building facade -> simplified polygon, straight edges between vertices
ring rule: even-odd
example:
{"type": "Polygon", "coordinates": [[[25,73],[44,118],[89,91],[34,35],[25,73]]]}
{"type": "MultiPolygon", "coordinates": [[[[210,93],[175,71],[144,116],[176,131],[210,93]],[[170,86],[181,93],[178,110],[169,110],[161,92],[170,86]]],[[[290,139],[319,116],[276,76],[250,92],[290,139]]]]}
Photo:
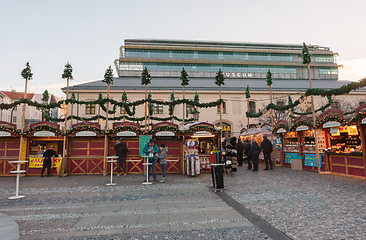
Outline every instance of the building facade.
{"type": "MultiPolygon", "coordinates": [[[[264,118],[248,119],[245,115],[246,111],[257,112],[270,103],[269,88],[266,83],[266,75],[268,70],[272,71],[273,82],[272,86],[273,100],[274,104],[288,104],[289,94],[295,102],[309,87],[309,78],[307,68],[302,62],[301,53],[303,45],[242,43],[198,41],[126,39],[124,45],[120,49],[120,57],[114,61],[118,76],[111,86],[110,97],[120,101],[125,90],[130,102],[145,98],[144,91],[145,89],[140,80],[142,70],[146,67],[150,72],[152,79],[147,88],[151,93],[153,99],[169,101],[171,93],[174,91],[176,99],[182,98],[182,88],[180,78],[180,73],[183,67],[187,71],[190,79],[189,85],[185,87],[187,99],[193,99],[197,92],[201,103],[216,101],[219,97],[218,92],[219,88],[215,83],[215,75],[221,67],[226,79],[222,88],[222,97],[224,101],[223,118],[223,129],[233,135],[237,135],[249,126],[258,124],[268,120],[264,118]],[[251,97],[247,99],[244,92],[249,85],[251,97]]],[[[313,88],[333,89],[349,83],[338,79],[338,65],[335,60],[336,54],[327,47],[323,47],[316,45],[308,45],[311,56],[311,75],[313,88]]],[[[70,91],[75,93],[79,100],[97,100],[99,92],[106,98],[107,85],[101,80],[91,82],[70,87],[70,91]]],[[[219,124],[219,108],[199,109],[199,120],[219,124]]],[[[73,114],[84,117],[105,113],[94,106],[73,106],[73,114]]],[[[337,96],[336,101],[365,102],[365,90],[361,89],[344,96],[337,96]]],[[[154,117],[168,117],[168,106],[156,106],[154,108],[154,117]]],[[[328,99],[322,97],[315,97],[315,108],[325,105],[328,99]]],[[[183,105],[178,105],[174,110],[174,115],[183,119],[183,105]]],[[[136,109],[136,117],[144,116],[144,110],[143,105],[136,109]]],[[[188,117],[192,117],[192,107],[187,105],[188,117]]],[[[116,111],[115,116],[123,114],[123,108],[116,111]]],[[[302,106],[305,112],[307,107],[306,101],[302,106]]]]}

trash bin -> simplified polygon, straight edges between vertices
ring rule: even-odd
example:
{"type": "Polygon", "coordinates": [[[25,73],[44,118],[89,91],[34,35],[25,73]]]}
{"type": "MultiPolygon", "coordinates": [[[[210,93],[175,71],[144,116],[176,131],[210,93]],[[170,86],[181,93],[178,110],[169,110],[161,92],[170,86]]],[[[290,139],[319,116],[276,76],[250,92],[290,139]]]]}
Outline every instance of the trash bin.
{"type": "Polygon", "coordinates": [[[294,170],[302,170],[303,163],[302,162],[302,156],[300,155],[295,155],[291,157],[291,169],[294,170]]]}
{"type": "Polygon", "coordinates": [[[223,176],[224,168],[224,164],[211,164],[211,169],[213,185],[215,189],[223,189],[224,187],[224,180],[223,176]]]}

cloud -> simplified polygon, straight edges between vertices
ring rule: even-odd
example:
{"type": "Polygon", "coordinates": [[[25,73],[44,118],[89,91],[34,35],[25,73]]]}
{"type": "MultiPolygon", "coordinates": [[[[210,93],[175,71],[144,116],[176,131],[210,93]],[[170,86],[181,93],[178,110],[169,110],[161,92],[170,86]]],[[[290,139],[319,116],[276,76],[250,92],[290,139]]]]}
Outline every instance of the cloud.
{"type": "Polygon", "coordinates": [[[341,62],[337,62],[342,65],[343,65],[343,69],[339,69],[339,78],[340,80],[344,80],[357,81],[366,77],[366,58],[362,58],[364,59],[360,59],[346,60],[341,62]]]}

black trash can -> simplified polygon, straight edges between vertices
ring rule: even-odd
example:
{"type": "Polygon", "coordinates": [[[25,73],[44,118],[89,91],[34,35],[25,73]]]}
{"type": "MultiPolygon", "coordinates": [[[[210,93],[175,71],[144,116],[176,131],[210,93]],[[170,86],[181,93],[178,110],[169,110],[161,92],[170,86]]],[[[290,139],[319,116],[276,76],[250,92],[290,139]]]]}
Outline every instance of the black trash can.
{"type": "Polygon", "coordinates": [[[211,169],[213,185],[215,189],[223,189],[224,187],[224,179],[223,175],[224,171],[224,164],[211,164],[211,169]]]}

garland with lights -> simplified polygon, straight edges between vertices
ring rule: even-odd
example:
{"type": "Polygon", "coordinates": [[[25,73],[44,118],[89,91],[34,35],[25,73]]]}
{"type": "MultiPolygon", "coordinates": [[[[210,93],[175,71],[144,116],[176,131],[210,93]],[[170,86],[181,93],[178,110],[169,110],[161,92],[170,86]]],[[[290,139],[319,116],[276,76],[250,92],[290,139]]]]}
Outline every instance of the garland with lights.
{"type": "Polygon", "coordinates": [[[135,127],[129,126],[120,126],[122,127],[113,128],[115,129],[110,129],[107,133],[108,135],[116,133],[116,132],[127,131],[135,132],[136,134],[140,134],[142,133],[141,129],[135,127]]]}
{"type": "Polygon", "coordinates": [[[78,126],[80,127],[73,128],[66,131],[66,135],[68,135],[76,133],[82,131],[90,131],[102,134],[104,134],[104,130],[102,130],[96,127],[92,126],[78,126]]]}
{"type": "Polygon", "coordinates": [[[184,133],[194,133],[198,131],[207,131],[213,133],[219,133],[219,130],[215,129],[216,128],[211,128],[204,126],[198,126],[196,127],[195,127],[191,129],[184,131],[184,133]]]}
{"type": "Polygon", "coordinates": [[[293,125],[290,129],[290,131],[296,131],[296,128],[300,126],[309,126],[307,127],[312,128],[313,126],[311,122],[307,121],[297,121],[299,122],[295,122],[297,123],[293,125]]]}
{"type": "Polygon", "coordinates": [[[166,131],[175,132],[179,134],[183,134],[185,132],[183,131],[182,131],[174,127],[166,126],[162,126],[164,127],[159,127],[151,130],[147,132],[149,133],[147,134],[151,134],[156,133],[162,131],[166,131]]]}
{"type": "Polygon", "coordinates": [[[52,132],[58,135],[62,134],[63,133],[59,130],[45,125],[40,125],[42,126],[38,126],[28,129],[30,130],[24,130],[23,135],[25,135],[40,131],[47,131],[52,132]]]}
{"type": "Polygon", "coordinates": [[[362,112],[359,112],[359,113],[355,115],[355,117],[350,120],[347,124],[348,125],[352,125],[358,121],[360,121],[364,119],[365,117],[366,119],[366,111],[362,112]]]}
{"type": "Polygon", "coordinates": [[[320,120],[316,123],[316,128],[320,128],[327,122],[332,121],[339,122],[342,126],[346,125],[346,122],[344,118],[340,118],[336,116],[328,116],[320,120]]]}
{"type": "Polygon", "coordinates": [[[0,126],[0,131],[8,132],[14,135],[15,136],[19,136],[20,134],[20,132],[12,128],[0,126]]]}
{"type": "Polygon", "coordinates": [[[283,124],[278,124],[280,125],[275,126],[272,132],[274,133],[278,132],[276,131],[282,128],[286,129],[287,133],[289,131],[289,127],[287,125],[283,124]]]}

